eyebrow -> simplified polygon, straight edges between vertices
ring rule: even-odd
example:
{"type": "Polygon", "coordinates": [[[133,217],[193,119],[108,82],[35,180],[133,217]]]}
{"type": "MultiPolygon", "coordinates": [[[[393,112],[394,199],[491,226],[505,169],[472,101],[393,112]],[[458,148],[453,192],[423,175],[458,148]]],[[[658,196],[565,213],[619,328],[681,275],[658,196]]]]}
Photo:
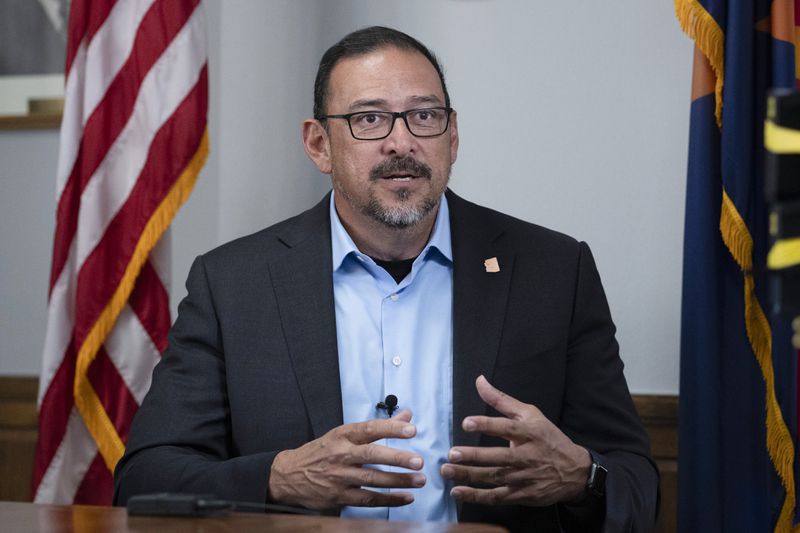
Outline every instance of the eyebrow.
{"type": "Polygon", "coordinates": [[[424,96],[414,96],[410,98],[410,101],[415,104],[432,104],[443,105],[440,99],[435,95],[426,95],[424,96]]]}
{"type": "MultiPolygon", "coordinates": [[[[385,109],[389,107],[388,101],[384,99],[360,99],[351,103],[349,107],[349,111],[353,111],[357,109],[371,108],[372,109],[385,109]]],[[[440,98],[435,95],[421,95],[409,97],[409,101],[412,105],[427,104],[443,105],[441,102],[440,98]]]]}
{"type": "Polygon", "coordinates": [[[351,103],[348,109],[351,111],[361,108],[383,108],[388,107],[388,102],[383,99],[361,99],[355,101],[351,103]]]}

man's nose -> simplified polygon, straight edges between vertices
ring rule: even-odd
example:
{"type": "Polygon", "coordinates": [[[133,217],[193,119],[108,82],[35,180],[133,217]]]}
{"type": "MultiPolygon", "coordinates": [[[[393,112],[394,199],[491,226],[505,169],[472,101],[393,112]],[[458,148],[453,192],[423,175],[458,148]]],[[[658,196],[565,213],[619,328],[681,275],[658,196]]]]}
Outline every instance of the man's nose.
{"type": "Polygon", "coordinates": [[[403,155],[413,153],[415,149],[416,138],[409,130],[403,117],[395,117],[395,121],[392,129],[389,135],[384,140],[384,149],[390,153],[403,155]]]}

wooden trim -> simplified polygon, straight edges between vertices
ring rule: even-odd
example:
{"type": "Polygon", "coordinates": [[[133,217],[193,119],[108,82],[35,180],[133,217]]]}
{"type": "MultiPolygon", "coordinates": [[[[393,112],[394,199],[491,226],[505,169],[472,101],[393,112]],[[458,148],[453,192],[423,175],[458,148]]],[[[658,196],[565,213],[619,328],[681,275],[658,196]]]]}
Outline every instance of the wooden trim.
{"type": "Polygon", "coordinates": [[[645,424],[653,423],[674,424],[677,422],[678,414],[678,396],[674,395],[653,395],[636,394],[632,395],[636,409],[645,424]]]}
{"type": "Polygon", "coordinates": [[[38,377],[14,377],[0,376],[0,429],[16,429],[37,428],[36,400],[38,387],[38,377]]]}
{"type": "Polygon", "coordinates": [[[13,115],[0,115],[0,130],[18,130],[41,129],[58,129],[61,123],[62,115],[58,113],[56,114],[13,115]]]}
{"type": "Polygon", "coordinates": [[[634,404],[650,438],[652,455],[659,469],[661,477],[661,506],[658,524],[655,531],[660,532],[672,532],[677,531],[677,473],[678,465],[677,461],[678,445],[678,397],[667,395],[633,395],[634,404]]]}
{"type": "Polygon", "coordinates": [[[662,459],[673,460],[677,459],[678,444],[677,439],[678,413],[678,397],[666,395],[633,395],[634,404],[639,414],[643,424],[647,430],[651,440],[651,449],[653,456],[656,460],[662,459]]]}
{"type": "Polygon", "coordinates": [[[30,501],[32,472],[36,441],[38,433],[38,422],[36,404],[38,385],[38,377],[0,376],[0,500],[19,501],[30,501]]]}

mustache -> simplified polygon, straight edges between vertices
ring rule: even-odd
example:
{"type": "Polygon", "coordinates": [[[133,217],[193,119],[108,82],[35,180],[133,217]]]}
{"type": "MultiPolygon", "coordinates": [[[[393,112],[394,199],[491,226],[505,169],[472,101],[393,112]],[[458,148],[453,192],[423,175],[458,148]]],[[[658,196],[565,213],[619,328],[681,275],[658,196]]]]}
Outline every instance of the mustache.
{"type": "Polygon", "coordinates": [[[386,160],[376,165],[370,172],[370,180],[374,181],[382,178],[387,175],[403,173],[430,179],[432,172],[431,168],[426,164],[418,161],[409,155],[401,158],[395,158],[386,160]]]}

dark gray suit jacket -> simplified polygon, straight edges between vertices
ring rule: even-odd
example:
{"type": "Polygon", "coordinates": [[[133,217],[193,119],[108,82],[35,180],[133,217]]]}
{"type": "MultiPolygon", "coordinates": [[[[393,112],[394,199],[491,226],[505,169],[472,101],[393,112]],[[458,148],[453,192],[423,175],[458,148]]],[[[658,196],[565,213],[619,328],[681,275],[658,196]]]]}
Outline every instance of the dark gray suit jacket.
{"type": "MultiPolygon", "coordinates": [[[[271,463],[278,451],[298,447],[343,423],[333,297],[328,196],[311,210],[253,235],[233,241],[196,259],[187,281],[188,295],[182,302],[163,359],[154,372],[152,386],[133,422],[125,454],[115,472],[115,503],[124,504],[131,495],[162,491],[214,493],[217,497],[243,501],[265,501],[271,463]]],[[[448,191],[454,260],[453,377],[454,445],[508,445],[502,440],[463,432],[459,422],[468,415],[490,413],[475,391],[474,379],[483,373],[496,387],[524,402],[534,404],[570,438],[599,455],[608,467],[605,529],[609,531],[649,531],[657,506],[658,475],[649,455],[649,444],[630,398],[606,300],[589,247],[565,236],[473,204],[448,191]],[[501,272],[486,273],[484,259],[497,257],[501,272]]],[[[561,506],[539,507],[462,505],[459,516],[462,521],[496,522],[516,530],[557,531],[568,522],[561,506]]]]}

